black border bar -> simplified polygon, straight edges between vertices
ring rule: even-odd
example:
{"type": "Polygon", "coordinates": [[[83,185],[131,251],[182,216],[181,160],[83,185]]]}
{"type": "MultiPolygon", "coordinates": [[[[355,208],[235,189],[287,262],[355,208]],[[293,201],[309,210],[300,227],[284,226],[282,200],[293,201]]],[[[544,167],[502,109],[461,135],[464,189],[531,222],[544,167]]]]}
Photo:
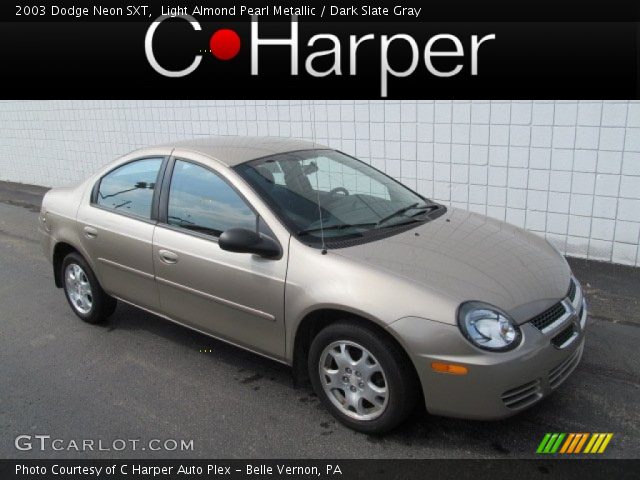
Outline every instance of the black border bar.
{"type": "Polygon", "coordinates": [[[640,469],[640,460],[602,460],[590,458],[562,459],[541,458],[525,460],[505,459],[473,460],[469,459],[455,460],[357,460],[319,459],[301,460],[158,460],[0,460],[0,476],[3,480],[24,479],[56,480],[67,479],[126,479],[131,480],[154,479],[174,479],[197,480],[225,479],[232,480],[249,478],[264,479],[311,479],[328,480],[345,479],[390,480],[395,479],[410,480],[463,479],[519,480],[560,478],[566,480],[585,480],[637,478],[637,473],[640,469]],[[280,473],[279,469],[290,467],[304,469],[298,473],[280,473]],[[80,472],[62,475],[52,473],[61,469],[80,472]],[[25,474],[21,466],[32,470],[34,474],[25,474]],[[181,465],[189,473],[178,474],[181,465]],[[101,468],[99,476],[95,474],[97,468],[101,468]],[[134,467],[143,467],[137,472],[134,467]]]}
{"type": "MultiPolygon", "coordinates": [[[[209,2],[194,0],[145,1],[129,2],[122,0],[102,0],[98,2],[89,2],[78,0],[61,0],[52,2],[40,0],[18,0],[14,2],[0,2],[0,21],[59,21],[72,20],[74,17],[60,18],[51,16],[51,5],[66,9],[71,7],[88,8],[91,14],[76,19],[80,21],[141,21],[150,20],[161,14],[161,7],[185,7],[190,11],[196,6],[230,7],[243,5],[254,8],[266,5],[288,7],[298,7],[302,6],[315,7],[315,14],[303,19],[311,21],[332,21],[345,22],[386,20],[382,18],[375,19],[360,15],[341,14],[337,16],[329,16],[319,17],[323,6],[352,6],[358,8],[363,6],[392,8],[397,5],[405,7],[423,7],[419,18],[405,18],[393,15],[385,18],[389,21],[476,21],[494,22],[499,21],[539,21],[543,22],[564,21],[640,21],[640,3],[627,0],[610,0],[606,2],[595,0],[542,0],[521,2],[510,0],[459,0],[444,2],[422,2],[418,0],[352,0],[348,2],[328,2],[285,0],[254,0],[209,2]],[[41,5],[46,6],[46,16],[17,15],[19,5],[26,6],[41,5]],[[124,11],[123,15],[93,15],[93,5],[106,9],[122,7],[124,11]],[[139,15],[127,15],[126,7],[139,4],[149,6],[144,12],[151,18],[143,18],[139,15]]],[[[215,18],[199,18],[204,21],[229,20],[246,20],[247,16],[240,17],[238,7],[236,17],[219,15],[215,18]]],[[[268,20],[282,21],[282,17],[272,16],[263,19],[268,20]]]]}

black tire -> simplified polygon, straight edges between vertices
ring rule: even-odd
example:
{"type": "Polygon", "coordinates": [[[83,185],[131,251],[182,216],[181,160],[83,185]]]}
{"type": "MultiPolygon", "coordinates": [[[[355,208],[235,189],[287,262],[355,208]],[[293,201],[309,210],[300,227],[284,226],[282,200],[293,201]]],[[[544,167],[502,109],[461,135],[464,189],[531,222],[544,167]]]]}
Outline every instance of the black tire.
{"type": "Polygon", "coordinates": [[[308,357],[308,372],[314,391],[334,417],[350,428],[367,434],[378,434],[387,432],[395,428],[406,419],[415,407],[418,396],[418,383],[412,366],[405,352],[393,341],[373,329],[351,320],[344,320],[327,326],[316,335],[311,344],[308,357]],[[355,419],[345,413],[333,403],[323,386],[319,368],[319,363],[324,350],[334,342],[341,341],[353,342],[365,348],[373,355],[384,371],[388,398],[386,406],[377,418],[362,420],[355,419]]]}
{"type": "Polygon", "coordinates": [[[61,265],[60,277],[62,281],[65,296],[73,312],[85,322],[93,324],[101,322],[105,320],[114,312],[117,305],[117,300],[110,296],[103,290],[90,267],[80,254],[76,252],[72,252],[65,257],[61,265]],[[67,267],[74,264],[79,266],[87,279],[91,289],[91,304],[90,309],[86,312],[81,311],[74,303],[70,295],[67,282],[65,278],[67,267]]]}

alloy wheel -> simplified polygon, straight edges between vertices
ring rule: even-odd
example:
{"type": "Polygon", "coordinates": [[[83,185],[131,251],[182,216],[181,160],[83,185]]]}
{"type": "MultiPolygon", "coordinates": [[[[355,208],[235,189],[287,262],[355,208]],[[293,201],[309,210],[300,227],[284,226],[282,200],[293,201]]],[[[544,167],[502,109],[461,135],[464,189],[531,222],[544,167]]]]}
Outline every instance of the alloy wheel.
{"type": "Polygon", "coordinates": [[[78,264],[72,263],[66,267],[64,276],[65,282],[65,287],[71,303],[75,310],[84,315],[90,312],[93,305],[93,296],[89,280],[84,270],[78,264]]]}
{"type": "Polygon", "coordinates": [[[388,386],[384,370],[373,354],[361,345],[351,341],[342,340],[333,342],[326,347],[320,356],[319,365],[319,375],[325,393],[332,403],[344,414],[358,421],[372,420],[382,415],[387,406],[389,397],[388,386]]]}

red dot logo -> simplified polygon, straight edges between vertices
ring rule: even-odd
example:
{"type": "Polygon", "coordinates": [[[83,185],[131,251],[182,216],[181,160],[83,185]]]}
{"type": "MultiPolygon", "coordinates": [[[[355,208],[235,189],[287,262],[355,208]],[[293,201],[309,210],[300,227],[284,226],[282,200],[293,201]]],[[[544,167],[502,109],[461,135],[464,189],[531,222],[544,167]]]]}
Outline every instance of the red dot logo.
{"type": "Polygon", "coordinates": [[[234,30],[228,29],[221,29],[215,32],[214,32],[210,39],[209,43],[212,55],[221,60],[229,60],[235,57],[239,52],[241,44],[240,38],[234,30]]]}

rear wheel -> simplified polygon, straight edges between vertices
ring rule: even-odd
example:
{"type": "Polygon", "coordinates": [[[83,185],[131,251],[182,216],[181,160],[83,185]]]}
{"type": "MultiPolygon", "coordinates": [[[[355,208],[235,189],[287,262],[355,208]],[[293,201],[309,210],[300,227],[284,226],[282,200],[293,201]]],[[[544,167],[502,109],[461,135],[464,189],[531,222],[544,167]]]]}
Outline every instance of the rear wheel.
{"type": "Polygon", "coordinates": [[[312,341],[308,361],[309,375],[315,391],[333,415],[344,424],[356,430],[367,433],[382,433],[392,429],[405,420],[414,408],[417,396],[417,388],[412,369],[406,356],[399,347],[380,334],[355,322],[349,321],[343,321],[331,325],[320,331],[312,341]]]}
{"type": "Polygon", "coordinates": [[[80,255],[74,252],[67,255],[64,259],[61,266],[61,273],[65,295],[74,313],[83,320],[89,323],[97,323],[104,320],[113,313],[118,302],[103,291],[90,267],[80,255]]]}

